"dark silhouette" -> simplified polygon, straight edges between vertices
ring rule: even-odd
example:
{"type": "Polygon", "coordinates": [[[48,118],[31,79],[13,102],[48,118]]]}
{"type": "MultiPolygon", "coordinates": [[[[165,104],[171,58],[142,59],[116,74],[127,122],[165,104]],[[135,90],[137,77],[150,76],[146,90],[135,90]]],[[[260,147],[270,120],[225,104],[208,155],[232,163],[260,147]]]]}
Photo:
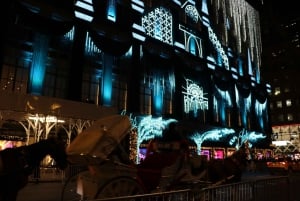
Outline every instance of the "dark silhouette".
{"type": "MultiPolygon", "coordinates": [[[[177,123],[170,123],[167,129],[164,130],[161,137],[156,138],[150,141],[148,145],[145,159],[137,166],[138,170],[138,177],[142,180],[145,187],[149,192],[157,187],[162,175],[162,170],[168,166],[170,166],[181,160],[178,162],[182,165],[189,155],[189,146],[188,142],[177,128],[177,123]]],[[[181,168],[180,164],[177,169],[181,168]]]]}
{"type": "Polygon", "coordinates": [[[249,161],[249,153],[250,155],[248,144],[246,143],[230,156],[226,158],[222,159],[211,159],[207,164],[207,180],[213,184],[215,185],[229,183],[240,182],[242,177],[242,174],[245,168],[246,168],[249,161]]]}
{"type": "Polygon", "coordinates": [[[162,137],[158,137],[150,141],[148,145],[147,150],[146,157],[153,153],[154,152],[185,152],[188,156],[189,148],[189,144],[187,140],[178,129],[176,121],[169,124],[169,125],[164,131],[163,129],[162,137]]]}
{"type": "Polygon", "coordinates": [[[0,152],[0,201],[15,201],[17,197],[18,191],[27,185],[28,181],[28,176],[32,174],[35,169],[40,165],[40,163],[46,155],[50,155],[57,162],[57,166],[61,169],[65,169],[68,165],[67,156],[65,150],[65,144],[61,141],[54,138],[50,138],[27,146],[23,146],[15,148],[9,148],[4,150],[0,152]]]}

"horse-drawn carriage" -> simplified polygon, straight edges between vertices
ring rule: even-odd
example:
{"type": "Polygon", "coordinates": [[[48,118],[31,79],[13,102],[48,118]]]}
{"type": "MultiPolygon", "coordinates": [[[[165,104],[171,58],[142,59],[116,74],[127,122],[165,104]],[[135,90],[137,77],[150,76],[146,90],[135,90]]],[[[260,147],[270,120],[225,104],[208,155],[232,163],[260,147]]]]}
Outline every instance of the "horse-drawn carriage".
{"type": "MultiPolygon", "coordinates": [[[[222,177],[219,181],[212,181],[209,179],[208,164],[202,160],[200,156],[196,156],[187,158],[186,153],[182,153],[180,149],[169,152],[153,154],[138,164],[129,161],[129,157],[123,156],[127,153],[121,145],[122,140],[128,135],[131,128],[131,122],[127,116],[119,115],[114,115],[96,121],[93,125],[85,130],[74,139],[67,149],[68,159],[71,164],[78,165],[83,165],[87,168],[67,179],[62,192],[62,201],[73,200],[90,200],[104,198],[133,195],[179,189],[201,187],[219,183],[227,178],[222,177]]],[[[229,179],[236,175],[230,174],[226,177],[229,179]]],[[[224,172],[224,168],[222,168],[221,172],[224,172]]]]}

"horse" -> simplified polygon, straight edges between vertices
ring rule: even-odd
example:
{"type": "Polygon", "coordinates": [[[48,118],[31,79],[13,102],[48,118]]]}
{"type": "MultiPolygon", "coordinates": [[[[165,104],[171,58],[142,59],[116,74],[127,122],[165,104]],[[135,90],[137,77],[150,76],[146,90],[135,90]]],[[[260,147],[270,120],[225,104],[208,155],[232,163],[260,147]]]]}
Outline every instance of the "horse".
{"type": "Polygon", "coordinates": [[[60,140],[56,138],[49,138],[32,144],[13,148],[8,148],[4,150],[0,151],[0,201],[16,201],[17,197],[19,191],[27,185],[29,175],[33,174],[34,170],[39,167],[42,160],[48,155],[49,155],[56,161],[57,167],[63,170],[67,167],[68,163],[67,156],[65,148],[65,144],[60,140]]]}
{"type": "Polygon", "coordinates": [[[212,159],[208,161],[206,165],[207,175],[207,181],[213,184],[213,185],[226,184],[232,183],[239,182],[241,181],[243,172],[247,166],[251,158],[250,155],[249,147],[247,143],[244,143],[241,147],[230,156],[223,159],[212,159]]]}

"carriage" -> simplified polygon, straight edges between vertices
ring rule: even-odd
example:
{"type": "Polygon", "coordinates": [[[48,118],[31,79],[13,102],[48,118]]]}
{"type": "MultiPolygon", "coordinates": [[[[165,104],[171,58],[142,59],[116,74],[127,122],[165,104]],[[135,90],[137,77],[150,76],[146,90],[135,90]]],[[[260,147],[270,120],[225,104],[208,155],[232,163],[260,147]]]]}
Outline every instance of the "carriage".
{"type": "Polygon", "coordinates": [[[100,119],[90,127],[85,130],[73,140],[67,149],[68,161],[74,165],[83,165],[85,168],[80,172],[70,176],[66,181],[62,191],[61,201],[74,200],[90,200],[104,198],[127,196],[133,195],[191,188],[201,188],[212,184],[207,177],[207,169],[203,159],[199,156],[189,157],[188,161],[185,153],[179,152],[181,150],[176,150],[169,152],[153,154],[149,159],[137,164],[130,161],[128,156],[121,144],[123,139],[128,135],[131,128],[131,122],[127,116],[119,115],[114,115],[100,119]]]}

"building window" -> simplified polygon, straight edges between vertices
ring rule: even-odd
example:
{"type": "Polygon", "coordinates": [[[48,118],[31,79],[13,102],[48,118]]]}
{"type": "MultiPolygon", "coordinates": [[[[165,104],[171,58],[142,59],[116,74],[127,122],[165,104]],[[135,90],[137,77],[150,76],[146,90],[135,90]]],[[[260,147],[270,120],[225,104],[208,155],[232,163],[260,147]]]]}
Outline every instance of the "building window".
{"type": "Polygon", "coordinates": [[[285,94],[286,93],[290,92],[290,88],[286,87],[284,90],[285,94]]]}
{"type": "Polygon", "coordinates": [[[270,103],[270,109],[273,109],[274,107],[273,103],[270,103]]]}
{"type": "Polygon", "coordinates": [[[84,72],[82,77],[82,101],[89,103],[92,103],[97,104],[98,102],[99,84],[102,78],[102,76],[100,79],[100,76],[95,74],[87,73],[89,72],[84,72]]]}
{"type": "Polygon", "coordinates": [[[1,90],[5,91],[14,92],[18,92],[24,94],[28,93],[27,92],[28,78],[29,71],[28,73],[28,68],[20,66],[8,65],[3,65],[2,68],[2,70],[0,82],[1,90]]]}
{"type": "Polygon", "coordinates": [[[114,78],[113,84],[113,88],[112,93],[113,91],[112,98],[112,105],[114,106],[120,111],[125,108],[126,110],[126,106],[127,98],[126,100],[127,94],[127,85],[124,81],[123,83],[118,75],[115,80],[114,78]]]}
{"type": "Polygon", "coordinates": [[[284,121],[283,114],[279,114],[281,115],[278,115],[278,121],[283,122],[284,121]]]}
{"type": "Polygon", "coordinates": [[[140,87],[141,91],[140,92],[140,96],[141,106],[140,104],[141,109],[140,110],[142,114],[151,114],[151,108],[152,104],[151,97],[151,88],[147,85],[145,85],[140,87]]]}
{"type": "Polygon", "coordinates": [[[280,94],[280,87],[276,87],[274,91],[274,95],[276,96],[280,94]]]}
{"type": "Polygon", "coordinates": [[[277,101],[276,104],[277,108],[282,108],[282,101],[277,101]]]}
{"type": "Polygon", "coordinates": [[[287,117],[288,122],[289,121],[293,121],[293,115],[292,114],[288,114],[287,117]]]}
{"type": "Polygon", "coordinates": [[[291,107],[292,106],[292,102],[291,99],[287,99],[289,100],[286,100],[286,105],[287,107],[291,107]]]}

